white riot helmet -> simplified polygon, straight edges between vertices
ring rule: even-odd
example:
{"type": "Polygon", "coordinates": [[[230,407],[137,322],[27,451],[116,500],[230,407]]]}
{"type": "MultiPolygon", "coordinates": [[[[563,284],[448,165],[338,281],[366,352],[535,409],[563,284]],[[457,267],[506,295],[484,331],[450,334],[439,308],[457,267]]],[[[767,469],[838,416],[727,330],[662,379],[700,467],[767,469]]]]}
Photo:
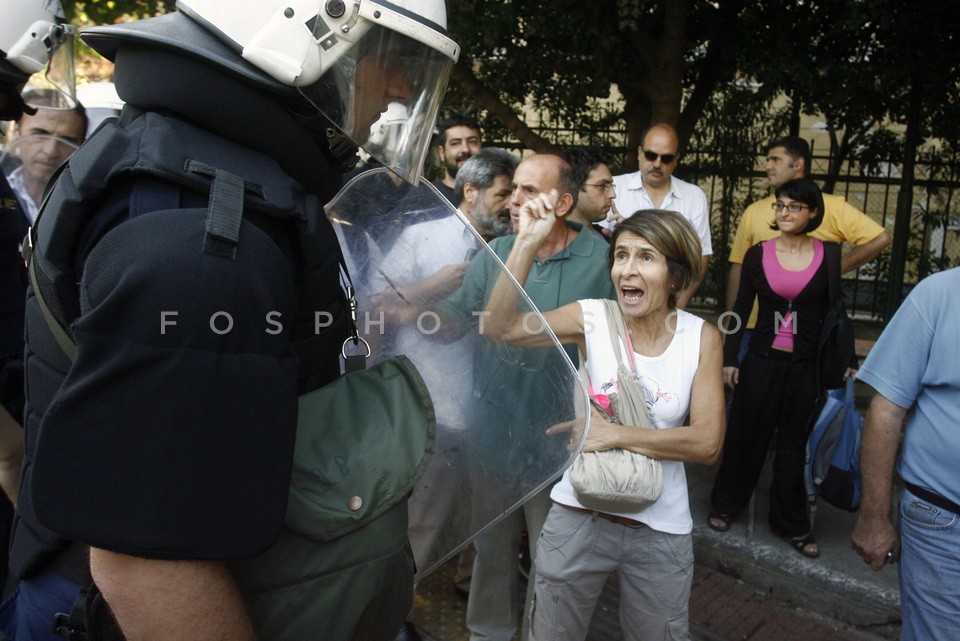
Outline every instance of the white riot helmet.
{"type": "Polygon", "coordinates": [[[185,14],[240,52],[242,58],[281,84],[294,88],[353,142],[409,182],[416,184],[430,145],[430,134],[445,90],[449,74],[459,55],[459,46],[446,35],[446,13],[443,0],[253,0],[229,2],[225,0],[178,0],[177,7],[185,14]],[[395,112],[397,102],[407,109],[402,133],[389,137],[393,144],[370,144],[371,128],[389,107],[395,112]]]}
{"type": "Polygon", "coordinates": [[[49,107],[69,109],[75,106],[73,48],[76,27],[66,24],[60,2],[56,0],[0,0],[0,70],[0,80],[15,85],[31,81],[25,96],[29,105],[30,90],[47,94],[49,90],[55,90],[58,97],[56,104],[44,104],[49,107]]]}

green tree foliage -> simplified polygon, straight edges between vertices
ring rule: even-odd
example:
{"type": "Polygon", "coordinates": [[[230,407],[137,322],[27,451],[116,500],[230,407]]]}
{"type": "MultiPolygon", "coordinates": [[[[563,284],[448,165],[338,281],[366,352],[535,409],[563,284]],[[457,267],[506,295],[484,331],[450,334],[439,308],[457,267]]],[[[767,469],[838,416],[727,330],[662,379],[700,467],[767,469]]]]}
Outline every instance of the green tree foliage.
{"type": "Polygon", "coordinates": [[[733,78],[742,36],[734,26],[745,0],[597,0],[593,2],[529,0],[525,1],[449,0],[448,9],[449,28],[465,51],[453,74],[453,87],[510,129],[523,145],[542,151],[553,145],[524,126],[519,116],[527,106],[549,113],[554,122],[570,127],[597,127],[597,102],[607,99],[614,84],[624,98],[625,107],[621,115],[628,130],[627,147],[635,150],[641,130],[654,120],[673,123],[680,131],[681,145],[687,141],[719,83],[733,78]]]}
{"type": "MultiPolygon", "coordinates": [[[[60,0],[67,18],[72,23],[81,27],[102,24],[108,24],[153,16],[172,10],[175,0],[88,0],[80,2],[71,2],[67,0],[60,0]]],[[[79,82],[93,82],[112,79],[113,68],[112,63],[103,59],[81,41],[78,40],[76,54],[78,75],[83,79],[79,82]]]]}
{"type": "Polygon", "coordinates": [[[911,87],[915,81],[924,85],[925,109],[923,136],[955,139],[960,122],[957,116],[957,83],[960,53],[956,46],[960,28],[960,15],[948,0],[931,0],[921,8],[904,0],[808,0],[804,2],[764,4],[747,14],[741,26],[756,35],[755,46],[768,55],[742,57],[741,70],[774,91],[781,91],[789,97],[795,112],[822,116],[830,139],[829,166],[815,169],[826,174],[825,189],[831,191],[844,161],[873,158],[880,147],[890,149],[891,135],[888,128],[893,125],[899,133],[891,137],[902,141],[902,127],[905,123],[911,87]]]}
{"type": "Polygon", "coordinates": [[[147,17],[160,14],[172,9],[174,5],[174,0],[90,0],[75,2],[63,0],[62,4],[69,20],[77,24],[110,24],[126,19],[147,17]]]}
{"type": "Polygon", "coordinates": [[[828,191],[841,168],[882,124],[904,122],[909,88],[914,79],[923,83],[925,100],[924,135],[957,139],[960,121],[957,117],[960,15],[949,0],[932,0],[921,8],[905,0],[598,0],[591,2],[527,0],[448,0],[449,28],[464,50],[453,76],[453,106],[480,108],[499,121],[525,146],[544,151],[554,144],[526,127],[520,115],[530,108],[548,113],[557,125],[589,131],[619,117],[628,131],[626,159],[631,160],[641,130],[655,120],[675,124],[684,146],[697,129],[712,102],[725,99],[729,83],[745,78],[756,82],[749,108],[768,104],[773,96],[786,95],[795,114],[822,114],[831,143],[829,166],[817,169],[827,174],[828,191]],[[624,99],[622,113],[612,114],[597,107],[615,85],[624,99]]]}
{"type": "MultiPolygon", "coordinates": [[[[930,0],[921,7],[906,0],[518,0],[447,0],[448,28],[463,50],[454,72],[447,104],[450,110],[481,111],[505,133],[531,149],[547,150],[567,141],[543,137],[524,121],[530,109],[547,114],[556,126],[592,132],[618,124],[627,127],[626,168],[633,169],[640,132],[654,120],[676,125],[683,148],[696,133],[703,143],[704,117],[722,112],[713,104],[727,99],[738,81],[752,81],[752,92],[738,95],[735,107],[743,113],[742,126],[751,126],[776,95],[788,95],[794,113],[824,114],[831,145],[827,188],[843,163],[862,149],[875,153],[880,141],[870,142],[879,124],[904,122],[909,88],[915,81],[923,85],[924,108],[923,136],[960,141],[958,78],[960,74],[960,16],[950,0],[930,0]],[[610,107],[611,86],[623,97],[622,110],[610,107]]],[[[71,19],[78,24],[100,24],[171,11],[175,0],[87,0],[64,5],[71,19]]],[[[784,122],[770,110],[764,127],[784,122]]],[[[883,137],[883,147],[890,149],[890,137],[883,137]]]]}

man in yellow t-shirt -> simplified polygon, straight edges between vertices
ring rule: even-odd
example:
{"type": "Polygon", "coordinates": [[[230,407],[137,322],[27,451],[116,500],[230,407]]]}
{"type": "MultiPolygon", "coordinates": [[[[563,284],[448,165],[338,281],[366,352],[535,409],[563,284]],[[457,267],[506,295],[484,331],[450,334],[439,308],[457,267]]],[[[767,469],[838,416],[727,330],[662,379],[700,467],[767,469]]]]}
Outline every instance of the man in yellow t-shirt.
{"type": "MultiPolygon", "coordinates": [[[[841,262],[842,274],[851,271],[871,261],[892,242],[892,236],[882,226],[838,196],[824,193],[824,217],[819,227],[809,235],[827,242],[850,243],[855,246],[843,254],[841,262]]],[[[748,206],[741,217],[729,254],[730,267],[725,302],[726,311],[731,311],[739,288],[742,264],[746,251],[752,246],[779,235],[779,231],[770,227],[775,217],[771,207],[776,199],[772,194],[748,206]]],[[[811,164],[811,152],[808,142],[797,136],[787,136],[774,141],[769,145],[765,167],[771,191],[790,180],[805,177],[811,164]]],[[[756,321],[757,308],[755,304],[746,328],[753,328],[756,321]]],[[[742,354],[748,341],[745,335],[741,350],[742,354]]]]}

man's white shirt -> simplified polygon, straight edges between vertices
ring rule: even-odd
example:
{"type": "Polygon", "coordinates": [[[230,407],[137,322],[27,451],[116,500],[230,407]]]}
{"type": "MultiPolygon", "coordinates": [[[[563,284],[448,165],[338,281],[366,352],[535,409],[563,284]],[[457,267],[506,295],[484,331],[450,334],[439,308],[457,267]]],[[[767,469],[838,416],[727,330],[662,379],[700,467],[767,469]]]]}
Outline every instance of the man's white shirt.
{"type": "MultiPolygon", "coordinates": [[[[414,225],[404,230],[382,263],[382,272],[371,275],[372,291],[379,291],[394,286],[401,287],[410,286],[431,276],[445,266],[464,263],[473,257],[481,242],[466,222],[451,214],[442,218],[414,225]]],[[[447,393],[435,395],[434,402],[440,416],[451,419],[451,425],[462,426],[466,422],[462,413],[472,386],[472,372],[470,366],[473,350],[473,344],[466,338],[451,342],[438,341],[433,335],[438,320],[428,312],[411,325],[399,329],[393,351],[410,357],[431,390],[443,390],[447,393]]]]}
{"type": "Polygon", "coordinates": [[[613,179],[616,191],[615,206],[622,217],[627,218],[640,209],[660,209],[678,212],[690,222],[700,239],[704,257],[712,254],[709,208],[706,197],[702,189],[695,185],[671,176],[670,181],[670,189],[659,207],[655,207],[643,183],[640,171],[632,173],[614,176],[613,179]]]}
{"type": "Polygon", "coordinates": [[[8,183],[17,196],[23,210],[32,225],[35,221],[39,211],[39,204],[35,202],[27,189],[23,172],[23,167],[21,166],[12,171],[8,177],[8,183]]]}

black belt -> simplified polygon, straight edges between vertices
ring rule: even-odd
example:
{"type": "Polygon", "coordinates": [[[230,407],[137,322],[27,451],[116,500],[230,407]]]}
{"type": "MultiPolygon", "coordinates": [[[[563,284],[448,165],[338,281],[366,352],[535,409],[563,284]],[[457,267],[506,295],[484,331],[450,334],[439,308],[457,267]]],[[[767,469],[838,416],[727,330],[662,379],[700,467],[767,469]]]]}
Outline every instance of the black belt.
{"type": "Polygon", "coordinates": [[[913,484],[905,481],[904,485],[911,493],[941,509],[960,515],[960,505],[931,491],[913,484]]]}
{"type": "Polygon", "coordinates": [[[621,525],[634,528],[646,527],[644,523],[633,519],[612,514],[602,512],[585,508],[575,507],[560,503],[555,501],[557,505],[573,511],[589,514],[609,521],[621,525]]]}

